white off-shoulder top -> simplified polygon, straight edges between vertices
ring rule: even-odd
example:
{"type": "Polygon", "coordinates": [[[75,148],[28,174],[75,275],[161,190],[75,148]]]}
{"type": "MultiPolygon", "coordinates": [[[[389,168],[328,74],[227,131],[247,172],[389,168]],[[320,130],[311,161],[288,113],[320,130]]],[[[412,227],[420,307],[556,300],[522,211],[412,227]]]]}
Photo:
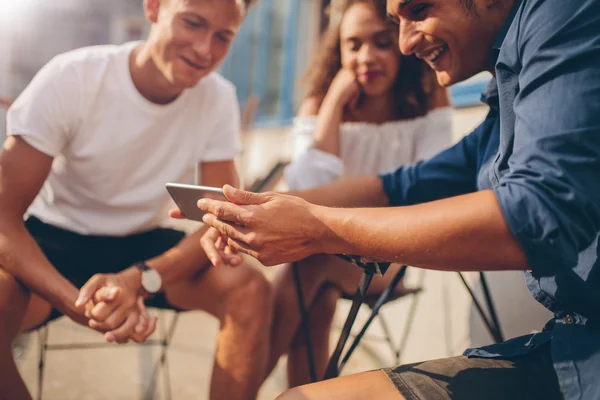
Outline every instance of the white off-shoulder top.
{"type": "Polygon", "coordinates": [[[448,147],[452,141],[452,109],[448,107],[434,109],[425,116],[409,120],[393,121],[380,124],[357,122],[344,122],[340,128],[340,157],[312,148],[313,136],[317,123],[317,116],[295,118],[292,131],[294,139],[293,162],[285,169],[284,178],[290,190],[302,190],[330,183],[342,177],[359,176],[372,176],[393,170],[402,165],[429,158],[448,147]]]}

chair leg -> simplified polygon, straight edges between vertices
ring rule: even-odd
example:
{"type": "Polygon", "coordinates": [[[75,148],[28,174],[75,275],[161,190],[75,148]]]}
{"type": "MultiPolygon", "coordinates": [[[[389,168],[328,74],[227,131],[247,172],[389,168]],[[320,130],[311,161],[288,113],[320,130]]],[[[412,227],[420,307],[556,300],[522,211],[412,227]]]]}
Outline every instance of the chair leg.
{"type": "Polygon", "coordinates": [[[480,272],[480,280],[482,288],[486,301],[490,315],[492,323],[496,332],[497,337],[500,342],[504,342],[504,337],[497,314],[496,309],[494,305],[484,272],[480,272]]]}
{"type": "Polygon", "coordinates": [[[391,331],[385,319],[383,314],[379,313],[377,317],[384,333],[384,338],[390,349],[395,356],[396,364],[397,366],[399,363],[400,355],[400,351],[396,348],[393,342],[391,331]]]}
{"type": "Polygon", "coordinates": [[[358,335],[354,339],[351,345],[343,359],[338,370],[341,370],[359,344],[372,322],[377,316],[381,307],[385,304],[392,295],[394,290],[405,275],[407,269],[407,265],[403,265],[386,288],[381,294],[375,304],[371,309],[371,313],[368,319],[364,324],[358,335]]]}
{"type": "Polygon", "coordinates": [[[160,361],[162,366],[163,372],[163,377],[165,388],[165,396],[167,400],[170,400],[172,397],[172,392],[170,380],[170,373],[168,361],[168,347],[171,342],[174,335],[175,330],[176,326],[179,316],[179,312],[175,311],[168,330],[164,339],[162,342],[162,350],[161,357],[160,361]]]}
{"type": "MultiPolygon", "coordinates": [[[[401,337],[401,341],[396,349],[396,356],[397,354],[396,364],[399,365],[400,363],[400,357],[403,352],[407,342],[412,324],[416,315],[417,308],[420,298],[421,293],[414,293],[413,296],[412,303],[404,327],[401,337]]],[[[419,287],[423,287],[424,282],[425,278],[426,270],[423,269],[419,271],[420,275],[417,285],[419,287]]]]}
{"type": "Polygon", "coordinates": [[[292,263],[293,274],[301,319],[301,326],[304,336],[306,346],[309,371],[311,382],[317,382],[318,378],[316,375],[316,368],[314,358],[314,354],[310,334],[310,329],[308,311],[304,299],[301,281],[300,282],[299,268],[297,263],[292,263]]]}
{"type": "MultiPolygon", "coordinates": [[[[351,308],[346,320],[335,349],[330,358],[325,374],[324,379],[331,379],[337,377],[360,339],[359,337],[356,337],[341,363],[339,363],[341,356],[351,332],[352,327],[355,321],[360,308],[363,304],[364,298],[367,292],[373,277],[373,271],[365,269],[362,276],[353,299],[351,308]]],[[[365,332],[361,332],[360,337],[365,332]]]]}
{"type": "Polygon", "coordinates": [[[145,398],[153,398],[155,394],[155,387],[154,382],[158,375],[160,369],[162,370],[165,398],[169,400],[172,398],[172,390],[170,382],[170,373],[168,361],[168,348],[174,335],[179,316],[179,312],[174,310],[174,314],[168,329],[165,329],[164,322],[164,318],[160,318],[161,323],[160,328],[160,338],[161,351],[158,362],[155,364],[151,378],[152,382],[148,388],[145,398]]]}
{"type": "Polygon", "coordinates": [[[39,350],[38,373],[38,380],[36,400],[41,400],[43,391],[43,383],[45,363],[46,354],[47,350],[48,328],[47,326],[43,326],[38,330],[39,350]]]}
{"type": "Polygon", "coordinates": [[[501,335],[493,324],[487,316],[481,304],[475,295],[471,287],[461,272],[457,272],[463,284],[467,290],[485,326],[493,339],[496,343],[500,343],[503,341],[501,335]]]}

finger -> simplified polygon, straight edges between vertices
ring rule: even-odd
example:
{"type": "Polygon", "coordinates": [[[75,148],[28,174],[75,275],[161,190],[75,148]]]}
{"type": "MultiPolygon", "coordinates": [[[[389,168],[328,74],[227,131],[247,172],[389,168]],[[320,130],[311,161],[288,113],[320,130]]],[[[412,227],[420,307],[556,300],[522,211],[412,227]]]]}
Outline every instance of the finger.
{"type": "Polygon", "coordinates": [[[237,255],[233,256],[229,256],[231,257],[225,259],[224,261],[226,265],[233,266],[233,267],[241,265],[243,261],[243,259],[241,256],[237,255]]]}
{"type": "Polygon", "coordinates": [[[140,314],[141,315],[147,317],[149,316],[146,305],[145,305],[143,297],[139,296],[136,302],[138,310],[140,314]]]}
{"type": "Polygon", "coordinates": [[[224,250],[226,246],[226,240],[223,236],[219,235],[217,239],[214,243],[215,248],[219,250],[224,250]]]}
{"type": "Polygon", "coordinates": [[[149,319],[144,317],[140,316],[134,329],[134,334],[141,334],[147,330],[148,329],[149,319]]]}
{"type": "Polygon", "coordinates": [[[223,264],[220,253],[216,247],[214,242],[209,238],[202,238],[201,245],[207,256],[211,262],[212,266],[218,267],[223,264]]]}
{"type": "Polygon", "coordinates": [[[139,297],[138,298],[137,305],[139,314],[139,318],[138,323],[135,328],[135,332],[137,333],[141,333],[145,331],[148,327],[149,319],[150,318],[144,303],[143,298],[139,297]]]}
{"type": "Polygon", "coordinates": [[[120,294],[121,294],[122,290],[121,288],[113,286],[112,287],[108,286],[104,286],[95,292],[93,297],[96,304],[102,302],[109,303],[117,299],[120,294]]]}
{"type": "Polygon", "coordinates": [[[103,331],[109,331],[113,330],[122,325],[132,311],[131,307],[127,307],[122,305],[120,307],[114,310],[107,316],[100,320],[93,315],[88,324],[92,329],[103,331]]]}
{"type": "Polygon", "coordinates": [[[148,337],[149,337],[153,334],[156,329],[158,317],[154,316],[150,317],[150,318],[148,322],[148,327],[145,332],[140,333],[136,333],[130,338],[133,340],[137,343],[141,344],[146,341],[148,337]]]}
{"type": "Polygon", "coordinates": [[[169,210],[169,216],[172,218],[179,219],[183,219],[185,218],[182,212],[178,209],[171,209],[173,210],[169,210]]]}
{"type": "Polygon", "coordinates": [[[225,245],[223,251],[225,254],[230,255],[235,255],[237,254],[237,250],[231,247],[226,244],[228,238],[227,237],[223,237],[223,238],[225,245]]]}
{"type": "Polygon", "coordinates": [[[223,188],[226,198],[233,203],[243,205],[253,205],[262,204],[268,201],[270,198],[268,195],[260,193],[255,193],[235,188],[229,185],[225,185],[223,188]]]}
{"type": "Polygon", "coordinates": [[[211,226],[219,231],[220,233],[228,238],[232,238],[244,242],[246,241],[246,233],[249,232],[247,229],[240,227],[231,225],[218,219],[217,217],[211,214],[205,214],[202,219],[204,223],[211,226]]]}
{"type": "Polygon", "coordinates": [[[258,252],[254,249],[244,242],[229,238],[228,241],[228,245],[237,251],[251,256],[252,257],[258,259],[258,252]]]}
{"type": "Polygon", "coordinates": [[[92,299],[95,292],[103,286],[105,282],[105,278],[102,274],[98,274],[93,276],[83,285],[79,292],[78,298],[75,303],[75,306],[78,307],[86,303],[92,299]]]}
{"type": "Polygon", "coordinates": [[[125,343],[133,334],[136,326],[138,322],[139,316],[136,312],[130,312],[127,316],[125,320],[118,328],[108,332],[106,332],[104,336],[106,341],[110,343],[115,342],[121,343],[125,343]]]}
{"type": "Polygon", "coordinates": [[[222,220],[236,222],[240,221],[242,216],[248,213],[246,210],[238,205],[226,201],[216,200],[207,198],[203,198],[197,201],[197,205],[201,210],[211,214],[222,220]]]}
{"type": "Polygon", "coordinates": [[[237,251],[229,246],[226,246],[226,247],[222,255],[222,257],[227,264],[232,266],[236,266],[242,263],[243,259],[242,259],[241,255],[238,254],[237,251]]]}
{"type": "Polygon", "coordinates": [[[106,321],[109,316],[120,306],[116,303],[110,303],[100,302],[95,305],[89,312],[89,316],[86,314],[87,317],[97,322],[101,322],[106,321]]]}

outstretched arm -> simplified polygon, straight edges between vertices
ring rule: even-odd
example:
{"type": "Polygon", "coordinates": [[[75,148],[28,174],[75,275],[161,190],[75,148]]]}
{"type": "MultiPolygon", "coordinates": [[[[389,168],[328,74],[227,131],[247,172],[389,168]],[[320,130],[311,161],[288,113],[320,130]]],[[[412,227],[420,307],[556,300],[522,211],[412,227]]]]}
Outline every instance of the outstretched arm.
{"type": "Polygon", "coordinates": [[[296,197],[273,193],[255,194],[226,187],[226,195],[233,203],[227,203],[204,199],[199,202],[200,208],[211,213],[205,216],[205,222],[229,237],[229,245],[258,259],[266,265],[295,261],[317,253],[335,254],[339,253],[356,254],[427,268],[445,270],[490,270],[527,269],[527,264],[522,251],[507,227],[493,192],[484,191],[419,205],[381,209],[359,208],[353,209],[316,206],[296,197]]]}

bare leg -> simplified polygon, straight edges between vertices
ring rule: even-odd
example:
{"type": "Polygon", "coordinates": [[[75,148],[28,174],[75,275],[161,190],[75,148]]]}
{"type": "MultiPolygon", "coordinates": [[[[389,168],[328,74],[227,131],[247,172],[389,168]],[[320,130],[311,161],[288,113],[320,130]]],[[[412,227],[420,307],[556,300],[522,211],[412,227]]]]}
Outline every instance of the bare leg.
{"type": "Polygon", "coordinates": [[[272,300],[271,287],[261,272],[246,265],[235,267],[210,268],[198,277],[177,284],[166,289],[166,297],[171,304],[181,309],[206,311],[217,317],[221,322],[217,340],[217,347],[211,383],[210,400],[232,400],[255,399],[264,377],[269,348],[272,312],[272,300]]]}
{"type": "MultiPolygon", "coordinates": [[[[315,299],[311,307],[308,311],[311,343],[314,355],[315,370],[317,378],[319,380],[324,376],[330,355],[329,350],[329,340],[331,327],[338,299],[340,298],[341,292],[335,286],[324,286],[315,299]]],[[[308,350],[303,330],[299,329],[296,333],[288,352],[287,370],[289,387],[294,387],[310,383],[312,383],[310,373],[307,352],[308,350]]]]}
{"type": "Polygon", "coordinates": [[[381,400],[404,400],[404,398],[383,372],[379,371],[374,371],[347,376],[291,389],[277,398],[277,400],[368,400],[374,399],[381,400]]]}
{"type": "Polygon", "coordinates": [[[12,353],[12,343],[22,328],[29,329],[41,323],[48,318],[50,311],[50,306],[38,298],[30,304],[30,292],[7,272],[0,268],[0,372],[0,400],[25,399],[31,399],[24,382],[18,372],[12,353]]]}
{"type": "MultiPolygon", "coordinates": [[[[334,256],[324,255],[315,255],[299,262],[300,279],[307,309],[318,309],[322,307],[329,311],[330,316],[321,316],[317,319],[325,321],[332,319],[335,309],[317,304],[313,304],[317,295],[324,285],[334,285],[343,292],[354,293],[357,284],[362,274],[361,269],[334,256]]],[[[295,337],[301,322],[299,307],[291,266],[286,265],[275,281],[275,304],[271,350],[267,371],[270,373],[276,364],[280,356],[288,352],[290,345],[295,337]]],[[[368,293],[380,293],[386,287],[397,272],[400,266],[392,265],[385,276],[374,278],[368,293]]],[[[328,347],[328,343],[321,343],[317,340],[329,341],[327,335],[319,334],[311,344],[316,348],[328,347]]],[[[306,365],[302,367],[292,367],[292,370],[307,369],[306,365]]],[[[295,381],[296,377],[289,377],[290,381],[295,381]]],[[[311,323],[311,329],[319,329],[314,327],[311,323]]]]}

